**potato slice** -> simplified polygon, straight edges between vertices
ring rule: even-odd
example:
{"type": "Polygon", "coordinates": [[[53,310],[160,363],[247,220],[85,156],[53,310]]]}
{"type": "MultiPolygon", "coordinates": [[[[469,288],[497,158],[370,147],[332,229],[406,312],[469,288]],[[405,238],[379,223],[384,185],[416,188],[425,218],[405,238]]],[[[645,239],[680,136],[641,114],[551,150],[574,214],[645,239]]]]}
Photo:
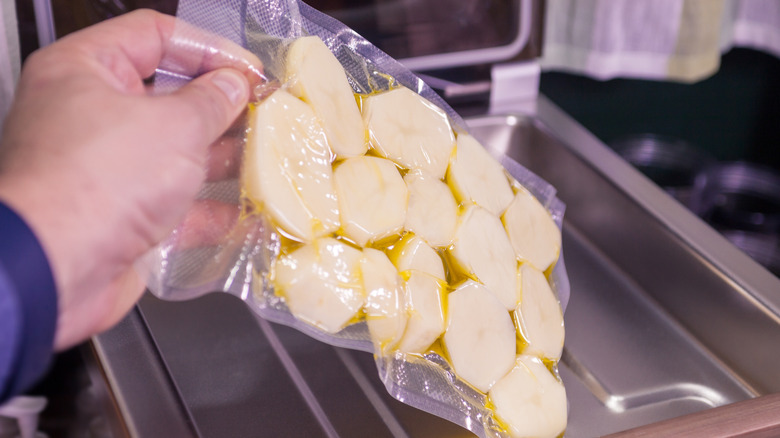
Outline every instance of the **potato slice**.
{"type": "Polygon", "coordinates": [[[486,392],[513,367],[516,354],[516,342],[515,329],[509,314],[504,307],[486,287],[473,281],[467,281],[448,295],[447,327],[443,338],[445,347],[457,375],[481,391],[486,392]]]}
{"type": "Polygon", "coordinates": [[[392,249],[389,254],[389,258],[400,272],[414,270],[426,273],[444,281],[446,280],[444,266],[441,258],[438,253],[420,238],[410,233],[398,242],[394,244],[392,249]]]}
{"type": "Polygon", "coordinates": [[[517,262],[512,248],[505,231],[499,219],[494,215],[485,209],[476,205],[471,205],[461,215],[453,244],[451,253],[455,260],[465,272],[474,276],[490,290],[508,310],[514,310],[518,302],[517,275],[517,262]]]}
{"type": "Polygon", "coordinates": [[[399,233],[402,229],[406,215],[408,200],[408,191],[398,170],[391,161],[376,157],[363,156],[348,159],[337,166],[334,172],[334,183],[339,203],[341,223],[345,236],[360,246],[399,233]]]}
{"type": "Polygon", "coordinates": [[[346,73],[337,59],[318,36],[309,36],[297,39],[290,45],[287,55],[285,67],[285,82],[289,84],[289,89],[291,93],[309,103],[322,125],[330,146],[335,154],[340,158],[363,155],[368,147],[367,135],[353,91],[347,80],[346,73]]]}
{"type": "Polygon", "coordinates": [[[547,270],[556,260],[560,252],[561,244],[561,233],[547,210],[526,190],[522,189],[517,193],[509,206],[503,214],[502,221],[516,255],[521,260],[528,261],[541,271],[547,270]]]}
{"type": "Polygon", "coordinates": [[[406,310],[409,316],[406,329],[399,347],[400,351],[408,353],[424,353],[439,336],[443,333],[445,328],[444,305],[444,295],[443,284],[439,279],[419,271],[411,271],[410,276],[406,283],[406,310]]]}
{"type": "Polygon", "coordinates": [[[503,378],[496,383],[489,392],[489,397],[495,407],[496,416],[509,426],[509,431],[512,437],[555,437],[561,434],[565,429],[567,420],[567,405],[565,389],[563,385],[547,368],[538,357],[522,355],[517,358],[514,368],[503,378]]]}
{"type": "Polygon", "coordinates": [[[423,172],[439,179],[444,178],[451,152],[454,146],[454,135],[447,116],[445,112],[416,93],[405,87],[400,87],[383,93],[369,95],[363,99],[363,118],[369,133],[370,144],[380,155],[393,161],[406,168],[423,172]]]}
{"type": "Polygon", "coordinates": [[[452,241],[457,222],[457,204],[448,186],[438,179],[433,177],[416,173],[410,173],[403,177],[409,191],[409,203],[404,228],[414,233],[433,247],[444,247],[449,245],[452,241]]]}
{"type": "Polygon", "coordinates": [[[523,264],[518,270],[521,300],[513,315],[521,336],[528,344],[523,353],[537,355],[554,360],[560,359],[564,341],[564,322],[561,307],[544,274],[528,264],[523,264]]]}
{"type": "Polygon", "coordinates": [[[277,292],[283,296],[292,314],[298,318],[329,333],[336,333],[354,318],[365,302],[365,295],[361,279],[360,266],[362,255],[361,251],[333,238],[322,238],[305,245],[286,255],[281,256],[274,265],[273,283],[277,292]]]}
{"type": "Polygon", "coordinates": [[[495,215],[500,216],[513,199],[513,193],[502,165],[485,150],[474,137],[466,134],[460,134],[457,138],[456,150],[452,157],[447,174],[447,180],[459,202],[472,202],[486,209],[495,215]]]}
{"type": "Polygon", "coordinates": [[[385,353],[389,351],[397,345],[403,335],[406,325],[407,315],[404,304],[405,302],[404,283],[395,267],[383,252],[372,248],[364,248],[361,263],[361,269],[364,289],[367,296],[365,306],[366,320],[370,335],[378,351],[385,353]]]}
{"type": "Polygon", "coordinates": [[[249,135],[245,153],[242,177],[244,191],[249,198],[259,203],[281,229],[294,238],[303,241],[309,241],[339,229],[339,209],[333,184],[332,155],[323,132],[310,107],[299,99],[282,90],[277,90],[259,105],[254,112],[253,128],[249,135]]]}

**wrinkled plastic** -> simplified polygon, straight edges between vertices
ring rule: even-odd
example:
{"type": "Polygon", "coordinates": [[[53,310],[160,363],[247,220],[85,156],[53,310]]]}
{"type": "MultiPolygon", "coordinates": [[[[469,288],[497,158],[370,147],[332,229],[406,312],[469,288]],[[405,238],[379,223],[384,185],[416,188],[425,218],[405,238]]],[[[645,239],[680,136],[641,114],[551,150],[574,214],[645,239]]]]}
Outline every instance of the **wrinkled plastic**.
{"type": "MultiPolygon", "coordinates": [[[[294,327],[314,338],[333,345],[371,352],[375,350],[365,321],[357,321],[334,333],[292,315],[286,301],[275,293],[267,275],[273,262],[279,255],[283,239],[266,215],[256,213],[241,200],[240,183],[235,172],[226,171],[205,184],[188,218],[167,239],[148,255],[145,266],[150,273],[148,287],[158,297],[169,300],[189,299],[209,292],[222,291],[237,295],[256,313],[266,319],[294,327]],[[205,237],[203,229],[212,230],[205,237]]],[[[438,95],[411,72],[340,23],[295,0],[227,0],[212,2],[181,0],[177,16],[191,25],[178,26],[172,40],[182,49],[206,51],[212,57],[222,56],[220,39],[226,39],[248,49],[263,61],[267,82],[254,91],[263,98],[284,83],[283,60],[290,42],[304,35],[319,35],[346,70],[349,83],[355,93],[364,94],[387,90],[393,85],[402,85],[424,97],[446,115],[456,132],[468,132],[465,123],[438,95]],[[197,29],[204,29],[219,37],[204,39],[197,29]]],[[[379,375],[391,395],[401,401],[454,422],[481,436],[507,436],[487,405],[487,397],[457,377],[447,360],[435,353],[420,355],[395,352],[375,355],[379,375]]],[[[557,225],[561,226],[565,206],[555,195],[554,188],[509,157],[501,157],[500,161],[509,174],[534,195],[550,212],[557,225]]],[[[180,59],[165,57],[155,77],[155,89],[164,93],[183,85],[198,73],[180,59]]],[[[225,168],[236,170],[247,128],[239,122],[217,145],[213,152],[228,148],[232,153],[225,161],[225,168]]],[[[569,298],[569,286],[562,253],[550,274],[550,282],[564,310],[569,298]]]]}

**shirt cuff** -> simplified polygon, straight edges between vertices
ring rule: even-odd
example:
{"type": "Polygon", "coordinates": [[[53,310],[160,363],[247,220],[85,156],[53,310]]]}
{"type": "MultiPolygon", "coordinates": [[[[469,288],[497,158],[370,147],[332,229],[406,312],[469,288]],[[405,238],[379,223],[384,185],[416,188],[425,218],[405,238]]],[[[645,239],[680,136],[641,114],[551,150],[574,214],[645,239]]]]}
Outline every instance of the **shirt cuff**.
{"type": "Polygon", "coordinates": [[[45,253],[34,233],[22,218],[7,206],[0,201],[0,270],[3,274],[6,291],[0,291],[11,295],[5,303],[13,303],[16,308],[9,310],[15,314],[16,327],[10,327],[10,333],[3,334],[18,337],[9,343],[16,346],[15,351],[10,353],[9,372],[5,387],[0,386],[0,399],[8,398],[30,388],[47,370],[52,355],[53,343],[57,320],[57,293],[52,271],[45,253]]]}

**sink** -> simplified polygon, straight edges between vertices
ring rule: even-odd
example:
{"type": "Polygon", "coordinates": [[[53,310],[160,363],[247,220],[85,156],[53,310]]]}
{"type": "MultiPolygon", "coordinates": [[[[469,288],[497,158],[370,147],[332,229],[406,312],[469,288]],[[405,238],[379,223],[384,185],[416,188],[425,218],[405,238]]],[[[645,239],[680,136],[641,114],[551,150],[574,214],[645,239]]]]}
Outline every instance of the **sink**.
{"type": "MultiPolygon", "coordinates": [[[[567,206],[563,228],[563,248],[572,293],[565,315],[567,337],[560,370],[569,397],[569,437],[587,437],[622,431],[780,391],[780,281],[617,156],[554,105],[541,96],[536,115],[480,116],[466,120],[474,134],[493,150],[507,154],[555,186],[567,206]]],[[[400,403],[388,395],[378,377],[372,354],[325,345],[295,330],[259,319],[236,297],[215,292],[190,301],[166,302],[147,294],[125,320],[111,330],[93,339],[90,352],[93,375],[106,386],[106,404],[114,406],[116,430],[132,436],[338,436],[449,437],[473,436],[460,426],[400,403]]]]}

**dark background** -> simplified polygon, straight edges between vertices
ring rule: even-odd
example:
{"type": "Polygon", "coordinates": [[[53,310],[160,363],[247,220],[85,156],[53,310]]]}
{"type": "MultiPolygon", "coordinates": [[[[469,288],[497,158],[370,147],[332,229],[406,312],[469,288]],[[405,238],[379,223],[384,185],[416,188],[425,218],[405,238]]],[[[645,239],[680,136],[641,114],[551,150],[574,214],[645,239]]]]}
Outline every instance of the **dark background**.
{"type": "Polygon", "coordinates": [[[706,151],[719,160],[744,160],[780,169],[780,59],[762,52],[741,48],[732,50],[723,55],[721,67],[715,75],[693,84],[622,79],[599,81],[564,73],[546,73],[542,75],[540,90],[602,140],[609,143],[627,135],[642,133],[653,133],[676,137],[706,151]]]}

